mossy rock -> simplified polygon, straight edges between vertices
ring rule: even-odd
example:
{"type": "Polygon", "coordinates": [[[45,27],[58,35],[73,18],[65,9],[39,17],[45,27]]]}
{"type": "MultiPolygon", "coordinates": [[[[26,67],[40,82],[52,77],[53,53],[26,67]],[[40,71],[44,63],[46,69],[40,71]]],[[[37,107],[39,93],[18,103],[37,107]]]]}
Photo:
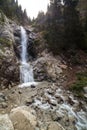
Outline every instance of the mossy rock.
{"type": "Polygon", "coordinates": [[[5,38],[2,38],[1,36],[0,41],[0,47],[6,47],[4,46],[8,47],[11,47],[12,43],[13,42],[5,38]]]}
{"type": "Polygon", "coordinates": [[[0,9],[0,24],[3,25],[6,21],[6,17],[2,11],[0,9]]]}

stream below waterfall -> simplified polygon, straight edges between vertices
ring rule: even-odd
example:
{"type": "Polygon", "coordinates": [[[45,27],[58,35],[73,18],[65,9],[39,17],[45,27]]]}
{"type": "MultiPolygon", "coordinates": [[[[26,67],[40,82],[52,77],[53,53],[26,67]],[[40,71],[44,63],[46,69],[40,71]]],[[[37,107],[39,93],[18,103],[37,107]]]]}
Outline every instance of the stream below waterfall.
{"type": "Polygon", "coordinates": [[[43,95],[43,96],[36,98],[35,99],[33,105],[45,111],[51,111],[49,112],[54,114],[52,115],[55,120],[58,120],[59,123],[63,125],[62,126],[66,129],[64,130],[87,130],[87,107],[85,102],[81,101],[81,102],[76,99],[71,92],[68,91],[68,92],[59,88],[54,92],[49,88],[50,89],[45,89],[43,95]],[[80,104],[84,105],[83,106],[83,108],[82,108],[80,104]],[[46,99],[47,101],[47,102],[45,101],[46,99]],[[69,129],[68,127],[69,125],[69,129]],[[75,129],[74,127],[75,125],[75,129]]]}

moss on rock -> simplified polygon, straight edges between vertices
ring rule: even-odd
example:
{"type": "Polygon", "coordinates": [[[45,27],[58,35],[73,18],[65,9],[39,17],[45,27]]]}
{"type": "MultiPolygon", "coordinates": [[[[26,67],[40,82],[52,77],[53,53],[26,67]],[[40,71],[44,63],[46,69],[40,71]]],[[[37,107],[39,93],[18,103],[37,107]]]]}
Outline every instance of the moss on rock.
{"type": "Polygon", "coordinates": [[[2,11],[0,9],[0,25],[4,25],[7,20],[6,21],[6,17],[2,11]]]}
{"type": "Polygon", "coordinates": [[[1,49],[1,45],[3,47],[7,46],[5,47],[10,47],[12,45],[12,41],[8,40],[9,39],[3,38],[1,36],[0,41],[0,47],[1,49]]]}

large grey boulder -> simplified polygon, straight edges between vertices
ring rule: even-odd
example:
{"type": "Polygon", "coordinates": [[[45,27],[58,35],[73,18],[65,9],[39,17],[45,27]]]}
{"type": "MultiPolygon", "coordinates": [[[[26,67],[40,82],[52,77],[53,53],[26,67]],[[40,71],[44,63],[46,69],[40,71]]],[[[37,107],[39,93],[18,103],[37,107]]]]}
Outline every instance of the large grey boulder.
{"type": "Polygon", "coordinates": [[[37,123],[37,119],[35,115],[35,111],[31,109],[29,109],[26,107],[19,107],[14,109],[13,109],[10,114],[10,117],[13,123],[15,129],[20,130],[34,130],[35,126],[36,128],[37,123]]]}
{"type": "Polygon", "coordinates": [[[6,114],[2,115],[0,115],[0,130],[14,130],[13,124],[12,123],[8,115],[6,114]]]}

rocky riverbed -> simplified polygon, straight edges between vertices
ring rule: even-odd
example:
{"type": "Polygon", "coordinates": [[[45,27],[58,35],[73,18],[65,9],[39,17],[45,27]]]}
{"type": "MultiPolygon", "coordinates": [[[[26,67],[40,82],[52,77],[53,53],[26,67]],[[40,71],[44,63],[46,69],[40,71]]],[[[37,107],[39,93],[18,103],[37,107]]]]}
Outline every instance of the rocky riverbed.
{"type": "Polygon", "coordinates": [[[86,130],[87,128],[87,103],[86,101],[78,100],[75,96],[74,98],[73,94],[69,91],[64,90],[63,86],[58,85],[57,83],[44,82],[40,82],[34,87],[18,88],[18,86],[15,87],[8,90],[8,89],[5,90],[0,93],[0,114],[1,112],[0,119],[0,129],[2,130],[6,130],[7,127],[8,129],[9,130],[53,130],[55,127],[55,130],[86,130]]]}

